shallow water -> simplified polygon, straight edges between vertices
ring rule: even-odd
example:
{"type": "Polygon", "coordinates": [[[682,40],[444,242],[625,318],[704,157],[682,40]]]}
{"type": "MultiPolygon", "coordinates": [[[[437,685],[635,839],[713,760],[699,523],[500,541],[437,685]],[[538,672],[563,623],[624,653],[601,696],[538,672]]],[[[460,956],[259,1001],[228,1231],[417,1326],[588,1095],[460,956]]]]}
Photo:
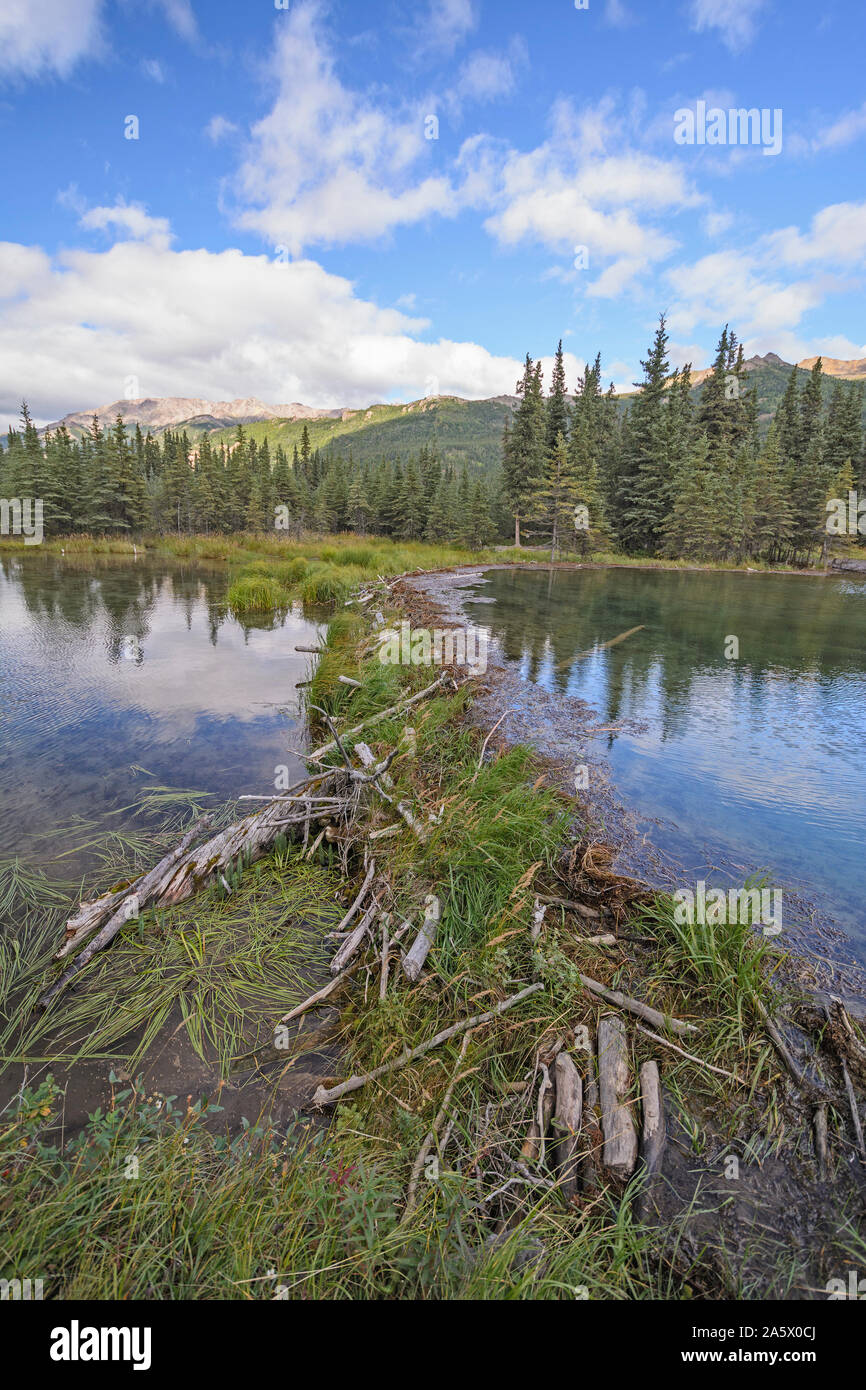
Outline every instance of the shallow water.
{"type": "Polygon", "coordinates": [[[144,556],[135,561],[26,556],[0,559],[0,858],[18,857],[63,878],[88,866],[89,856],[58,857],[109,830],[145,830],[178,805],[154,804],[143,814],[135,805],[157,786],[209,794],[204,807],[243,793],[265,794],[273,790],[276,765],[301,766],[286,748],[301,745],[304,735],[294,683],[306,676],[309,658],[293,651],[295,643],[313,645],[320,628],[296,609],[284,618],[244,627],[225,613],[226,572],[166,564],[144,556]]]}
{"type": "Polygon", "coordinates": [[[468,616],[494,633],[505,655],[528,683],[588,701],[604,725],[623,719],[642,721],[644,727],[592,741],[603,746],[619,800],[640,815],[640,829],[653,845],[684,868],[683,881],[719,865],[714,881],[742,882],[745,872],[769,870],[774,883],[803,892],[849,934],[861,963],[866,957],[866,583],[780,575],[611,569],[575,571],[487,571],[486,582],[465,605],[468,616]],[[608,648],[600,645],[641,624],[641,630],[608,648]],[[739,658],[726,658],[729,637],[739,639],[739,658]]]}

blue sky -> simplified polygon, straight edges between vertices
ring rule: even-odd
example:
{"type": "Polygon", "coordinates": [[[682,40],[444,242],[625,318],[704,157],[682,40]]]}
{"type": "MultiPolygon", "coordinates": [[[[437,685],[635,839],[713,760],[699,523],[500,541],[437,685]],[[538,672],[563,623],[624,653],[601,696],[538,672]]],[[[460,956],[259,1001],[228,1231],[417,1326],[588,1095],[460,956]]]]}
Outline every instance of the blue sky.
{"type": "Polygon", "coordinates": [[[727,319],[753,351],[776,350],[786,357],[866,357],[863,284],[866,267],[866,43],[866,6],[855,0],[603,0],[543,0],[533,7],[506,0],[289,0],[285,10],[263,0],[5,0],[0,21],[0,130],[6,171],[0,241],[0,421],[26,396],[40,422],[126,396],[244,397],[331,407],[446,393],[480,397],[512,390],[524,353],[547,359],[563,337],[571,388],[585,359],[601,350],[606,377],[624,388],[635,377],[659,311],[668,313],[674,360],[704,366],[727,319]],[[782,150],[766,155],[761,144],[678,144],[675,112],[712,108],[781,111],[782,150]]]}

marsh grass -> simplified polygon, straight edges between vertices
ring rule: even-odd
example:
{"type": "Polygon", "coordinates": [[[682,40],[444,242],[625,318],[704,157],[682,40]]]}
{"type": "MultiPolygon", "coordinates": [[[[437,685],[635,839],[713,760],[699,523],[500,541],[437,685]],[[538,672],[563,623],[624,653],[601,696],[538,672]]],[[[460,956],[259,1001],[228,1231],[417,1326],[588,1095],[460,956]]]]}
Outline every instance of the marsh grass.
{"type": "Polygon", "coordinates": [[[227,604],[234,617],[241,617],[250,613],[272,612],[287,608],[290,601],[289,594],[276,578],[263,574],[243,575],[230,585],[227,596],[227,604]]]}
{"type": "MultiPolygon", "coordinates": [[[[281,870],[271,861],[261,861],[246,871],[229,898],[212,889],[167,911],[147,911],[122,930],[109,949],[94,957],[83,978],[83,987],[60,999],[45,1015],[31,1015],[17,1042],[17,1058],[68,1063],[94,1057],[120,1055],[121,1043],[130,1040],[122,1054],[129,1069],[139,1065],[177,1007],[191,1048],[203,1060],[212,1061],[226,1077],[235,1059],[273,1036],[274,1020],[302,997],[312,973],[327,960],[318,942],[339,917],[328,872],[319,866],[291,862],[281,870]]],[[[32,995],[34,980],[21,980],[32,995]]]]}

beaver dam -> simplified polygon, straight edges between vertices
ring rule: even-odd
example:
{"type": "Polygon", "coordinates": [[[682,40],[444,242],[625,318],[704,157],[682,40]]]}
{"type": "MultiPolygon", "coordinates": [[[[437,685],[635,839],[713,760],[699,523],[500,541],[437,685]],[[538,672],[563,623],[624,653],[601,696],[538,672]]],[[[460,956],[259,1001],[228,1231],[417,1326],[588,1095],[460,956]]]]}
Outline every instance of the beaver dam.
{"type": "MultiPolygon", "coordinates": [[[[548,618],[543,591],[602,603],[599,571],[579,571],[556,591],[549,574],[492,570],[466,601],[466,576],[378,578],[359,587],[325,622],[274,629],[299,662],[303,708],[270,773],[230,802],[192,793],[144,831],[122,814],[113,833],[99,826],[97,862],[78,891],[18,858],[2,879],[3,953],[2,1263],[40,1271],[49,1297],[820,1299],[864,1265],[866,1039],[857,988],[858,940],[812,938],[811,956],[761,928],[761,891],[776,884],[742,875],[737,913],[681,910],[670,839],[657,838],[641,875],[631,821],[610,790],[620,791],[618,733],[652,725],[660,706],[682,768],[690,763],[681,670],[659,668],[621,579],[603,628],[619,646],[573,634],[535,638],[548,618]],[[485,669],[380,662],[381,634],[401,623],[439,631],[466,623],[465,611],[494,638],[485,669]],[[529,640],[497,605],[515,586],[532,586],[529,640]],[[629,698],[600,700],[600,681],[619,679],[629,698]],[[568,736],[547,715],[567,699],[568,736]],[[588,652],[585,677],[572,675],[574,653],[588,652]]],[[[750,855],[728,840],[728,860],[692,858],[710,887],[763,857],[750,829],[750,855]]],[[[798,855],[804,903],[814,887],[806,855],[798,855]]],[[[832,580],[810,582],[825,616],[832,580]]],[[[845,885],[829,893],[845,926],[845,885]]],[[[681,599],[698,575],[672,575],[681,599]]],[[[670,808],[658,801],[647,813],[660,826],[670,808]]],[[[780,663],[770,652],[765,665],[778,687],[780,663]]],[[[839,816],[861,816],[841,792],[839,816]]],[[[767,794],[767,843],[777,835],[767,794]]],[[[779,708],[764,706],[770,739],[779,708]]],[[[833,800],[810,788],[811,808],[833,800]]],[[[838,710],[824,680],[827,718],[838,710]]],[[[804,672],[814,657],[802,636],[804,672]]],[[[751,576],[724,576],[747,590],[751,576]]],[[[674,602],[648,586],[651,602],[674,602]]]]}

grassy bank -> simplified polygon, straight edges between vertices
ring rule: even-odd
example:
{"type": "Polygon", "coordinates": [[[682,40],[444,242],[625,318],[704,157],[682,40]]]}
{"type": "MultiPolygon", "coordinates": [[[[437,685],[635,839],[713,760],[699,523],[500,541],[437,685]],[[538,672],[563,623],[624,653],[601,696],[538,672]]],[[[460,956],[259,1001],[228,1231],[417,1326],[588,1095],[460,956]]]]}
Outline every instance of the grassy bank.
{"type": "MultiPolygon", "coordinates": [[[[0,879],[0,909],[22,929],[4,942],[0,973],[0,1054],[9,1102],[0,1116],[0,1277],[43,1277],[47,1297],[144,1298],[769,1298],[819,1286],[866,1258],[838,1171],[841,1207],[815,1179],[808,1112],[792,1109],[786,1076],[763,1025],[781,957],[748,923],[683,926],[667,896],[637,896],[613,873],[579,807],[530,748],[499,746],[472,723],[472,686],[426,699],[411,713],[382,721],[366,736],[378,758],[394,750],[392,802],[409,805],[427,834],[419,841],[383,798],[367,797],[344,875],[339,844],[322,843],[311,862],[287,841],[253,867],[238,863],[227,885],[130,923],[45,1016],[33,1011],[64,914],[50,886],[11,872],[0,879]],[[638,1177],[626,1188],[601,1171],[569,1202],[548,1151],[525,1153],[542,1071],[562,1044],[588,1079],[592,1063],[581,1043],[610,1009],[583,985],[582,974],[699,1027],[675,1052],[627,1021],[631,1108],[637,1116],[640,1063],[658,1063],[669,1102],[673,1171],[648,1219],[637,1217],[638,1177]],[[340,1010],[275,1053],[276,1021],[326,978],[332,946],[323,942],[359,886],[364,841],[375,855],[393,923],[419,923],[428,893],[439,895],[443,918],[424,973],[411,985],[395,960],[382,998],[378,940],[332,1000],[340,1010]],[[443,1045],[352,1093],[321,1118],[308,1108],[313,1085],[370,1071],[532,984],[545,986],[512,1010],[443,1045]],[[800,1182],[815,1237],[807,1249],[784,1238],[793,1182],[800,1182]],[[405,1214],[412,1167],[450,1089],[448,1114],[420,1179],[415,1208],[405,1214]],[[732,1209],[734,1194],[763,1212],[747,1252],[732,1209]],[[761,1188],[763,1166],[790,1164],[779,1193],[761,1188]],[[534,933],[537,894],[581,903],[584,912],[552,902],[534,933]],[[101,1090],[72,1105],[76,1076],[99,1078],[101,1090]],[[733,1154],[743,1166],[743,1187],[725,1189],[725,1166],[733,1154]],[[615,931],[613,946],[591,939],[615,931]],[[392,824],[399,833],[368,840],[392,824]]],[[[308,692],[313,726],[327,739],[321,709],[343,730],[430,682],[430,670],[381,664],[365,617],[341,606],[333,619],[308,692]]],[[[293,595],[325,572],[363,583],[434,562],[427,547],[361,550],[350,544],[235,557],[251,603],[293,595]]],[[[164,853],[179,827],[162,844],[105,863],[99,887],[107,888],[164,853]]],[[[828,1120],[835,1154],[844,1151],[844,1114],[830,1106],[828,1120]]],[[[378,592],[385,621],[402,615],[405,603],[378,592]]],[[[595,1141],[589,1128],[581,1158],[592,1173],[595,1141]]]]}
{"type": "MultiPolygon", "coordinates": [[[[271,611],[298,594],[316,601],[342,600],[354,586],[417,569],[425,571],[478,563],[546,563],[550,552],[544,547],[493,547],[482,550],[345,534],[292,540],[277,533],[203,536],[155,535],[135,539],[82,535],[47,539],[38,547],[28,547],[16,538],[0,537],[0,553],[63,555],[70,559],[96,556],[121,558],[147,555],[189,563],[228,564],[235,583],[267,576],[278,586],[271,595],[271,611]]],[[[795,573],[822,573],[818,570],[801,571],[786,564],[770,566],[766,561],[699,563],[676,558],[662,559],[605,549],[585,556],[563,551],[558,557],[558,563],[585,563],[646,568],[795,573]]],[[[238,591],[238,611],[261,612],[263,607],[248,607],[247,586],[238,591]]],[[[845,546],[844,558],[866,560],[865,547],[845,546]]]]}
{"type": "MultiPolygon", "coordinates": [[[[775,1295],[816,1276],[799,1253],[781,1247],[751,1266],[728,1247],[721,1200],[701,1198],[698,1241],[690,1230],[694,1203],[681,1197],[648,1224],[638,1219],[631,1189],[605,1178],[567,1202],[548,1159],[521,1157],[534,1111],[539,1062],[560,1041],[585,1065],[577,1040],[607,1009],[580,983],[581,972],[700,1027],[685,1057],[660,1047],[628,1022],[633,1104],[639,1064],[654,1058],[662,1069],[677,1139],[692,1166],[713,1166],[713,1155],[809,1147],[805,1121],[791,1123],[781,1071],[759,1016],[776,960],[748,926],[683,928],[665,896],[630,905],[613,950],[587,940],[597,930],[570,909],[553,905],[533,938],[534,895],[540,892],[611,906],[618,887],[564,867],[563,848],[588,835],[579,812],[526,747],[481,751],[482,735],[465,717],[472,694],[467,686],[418,705],[407,741],[404,716],[381,722],[370,737],[375,753],[404,748],[391,767],[395,792],[430,829],[423,843],[407,830],[376,842],[377,865],[389,886],[393,921],[418,921],[427,892],[439,894],[444,914],[427,971],[411,986],[396,965],[382,999],[376,952],[338,994],[336,1077],[369,1072],[460,1019],[488,1009],[531,982],[545,986],[523,1004],[473,1032],[463,1053],[459,1037],[342,1100],[324,1129],[301,1104],[288,1123],[274,1123],[278,1087],[304,1068],[311,1040],[300,1034],[289,1053],[273,1058],[274,1022],[326,975],[323,937],[355,890],[340,873],[338,847],[322,844],[312,865],[286,842],[252,869],[239,865],[230,886],[131,924],[88,968],[81,988],[42,1017],[30,1011],[46,972],[46,942],[35,936],[4,960],[2,1055],[11,1072],[26,1058],[30,1076],[0,1117],[0,1275],[45,1277],[48,1297],[144,1298],[629,1298],[775,1295]],[[110,1097],[75,1127],[56,1076],[90,1064],[110,1073],[110,1097]],[[449,1136],[422,1178],[416,1208],[404,1219],[409,1172],[450,1085],[449,1136]],[[185,1065],[171,1091],[143,1078],[168,1037],[183,1040],[185,1065]],[[212,1084],[205,1091],[189,1083],[189,1059],[208,1062],[212,1084]],[[228,1088],[240,1067],[249,1081],[228,1111],[228,1088]]],[[[424,669],[383,666],[370,651],[366,620],[345,610],[332,622],[309,698],[344,728],[431,678],[424,669]]],[[[838,1228],[826,1255],[828,1275],[864,1254],[855,1226],[834,1219],[838,1228]]],[[[371,800],[358,837],[395,820],[388,803],[371,800]]]]}

